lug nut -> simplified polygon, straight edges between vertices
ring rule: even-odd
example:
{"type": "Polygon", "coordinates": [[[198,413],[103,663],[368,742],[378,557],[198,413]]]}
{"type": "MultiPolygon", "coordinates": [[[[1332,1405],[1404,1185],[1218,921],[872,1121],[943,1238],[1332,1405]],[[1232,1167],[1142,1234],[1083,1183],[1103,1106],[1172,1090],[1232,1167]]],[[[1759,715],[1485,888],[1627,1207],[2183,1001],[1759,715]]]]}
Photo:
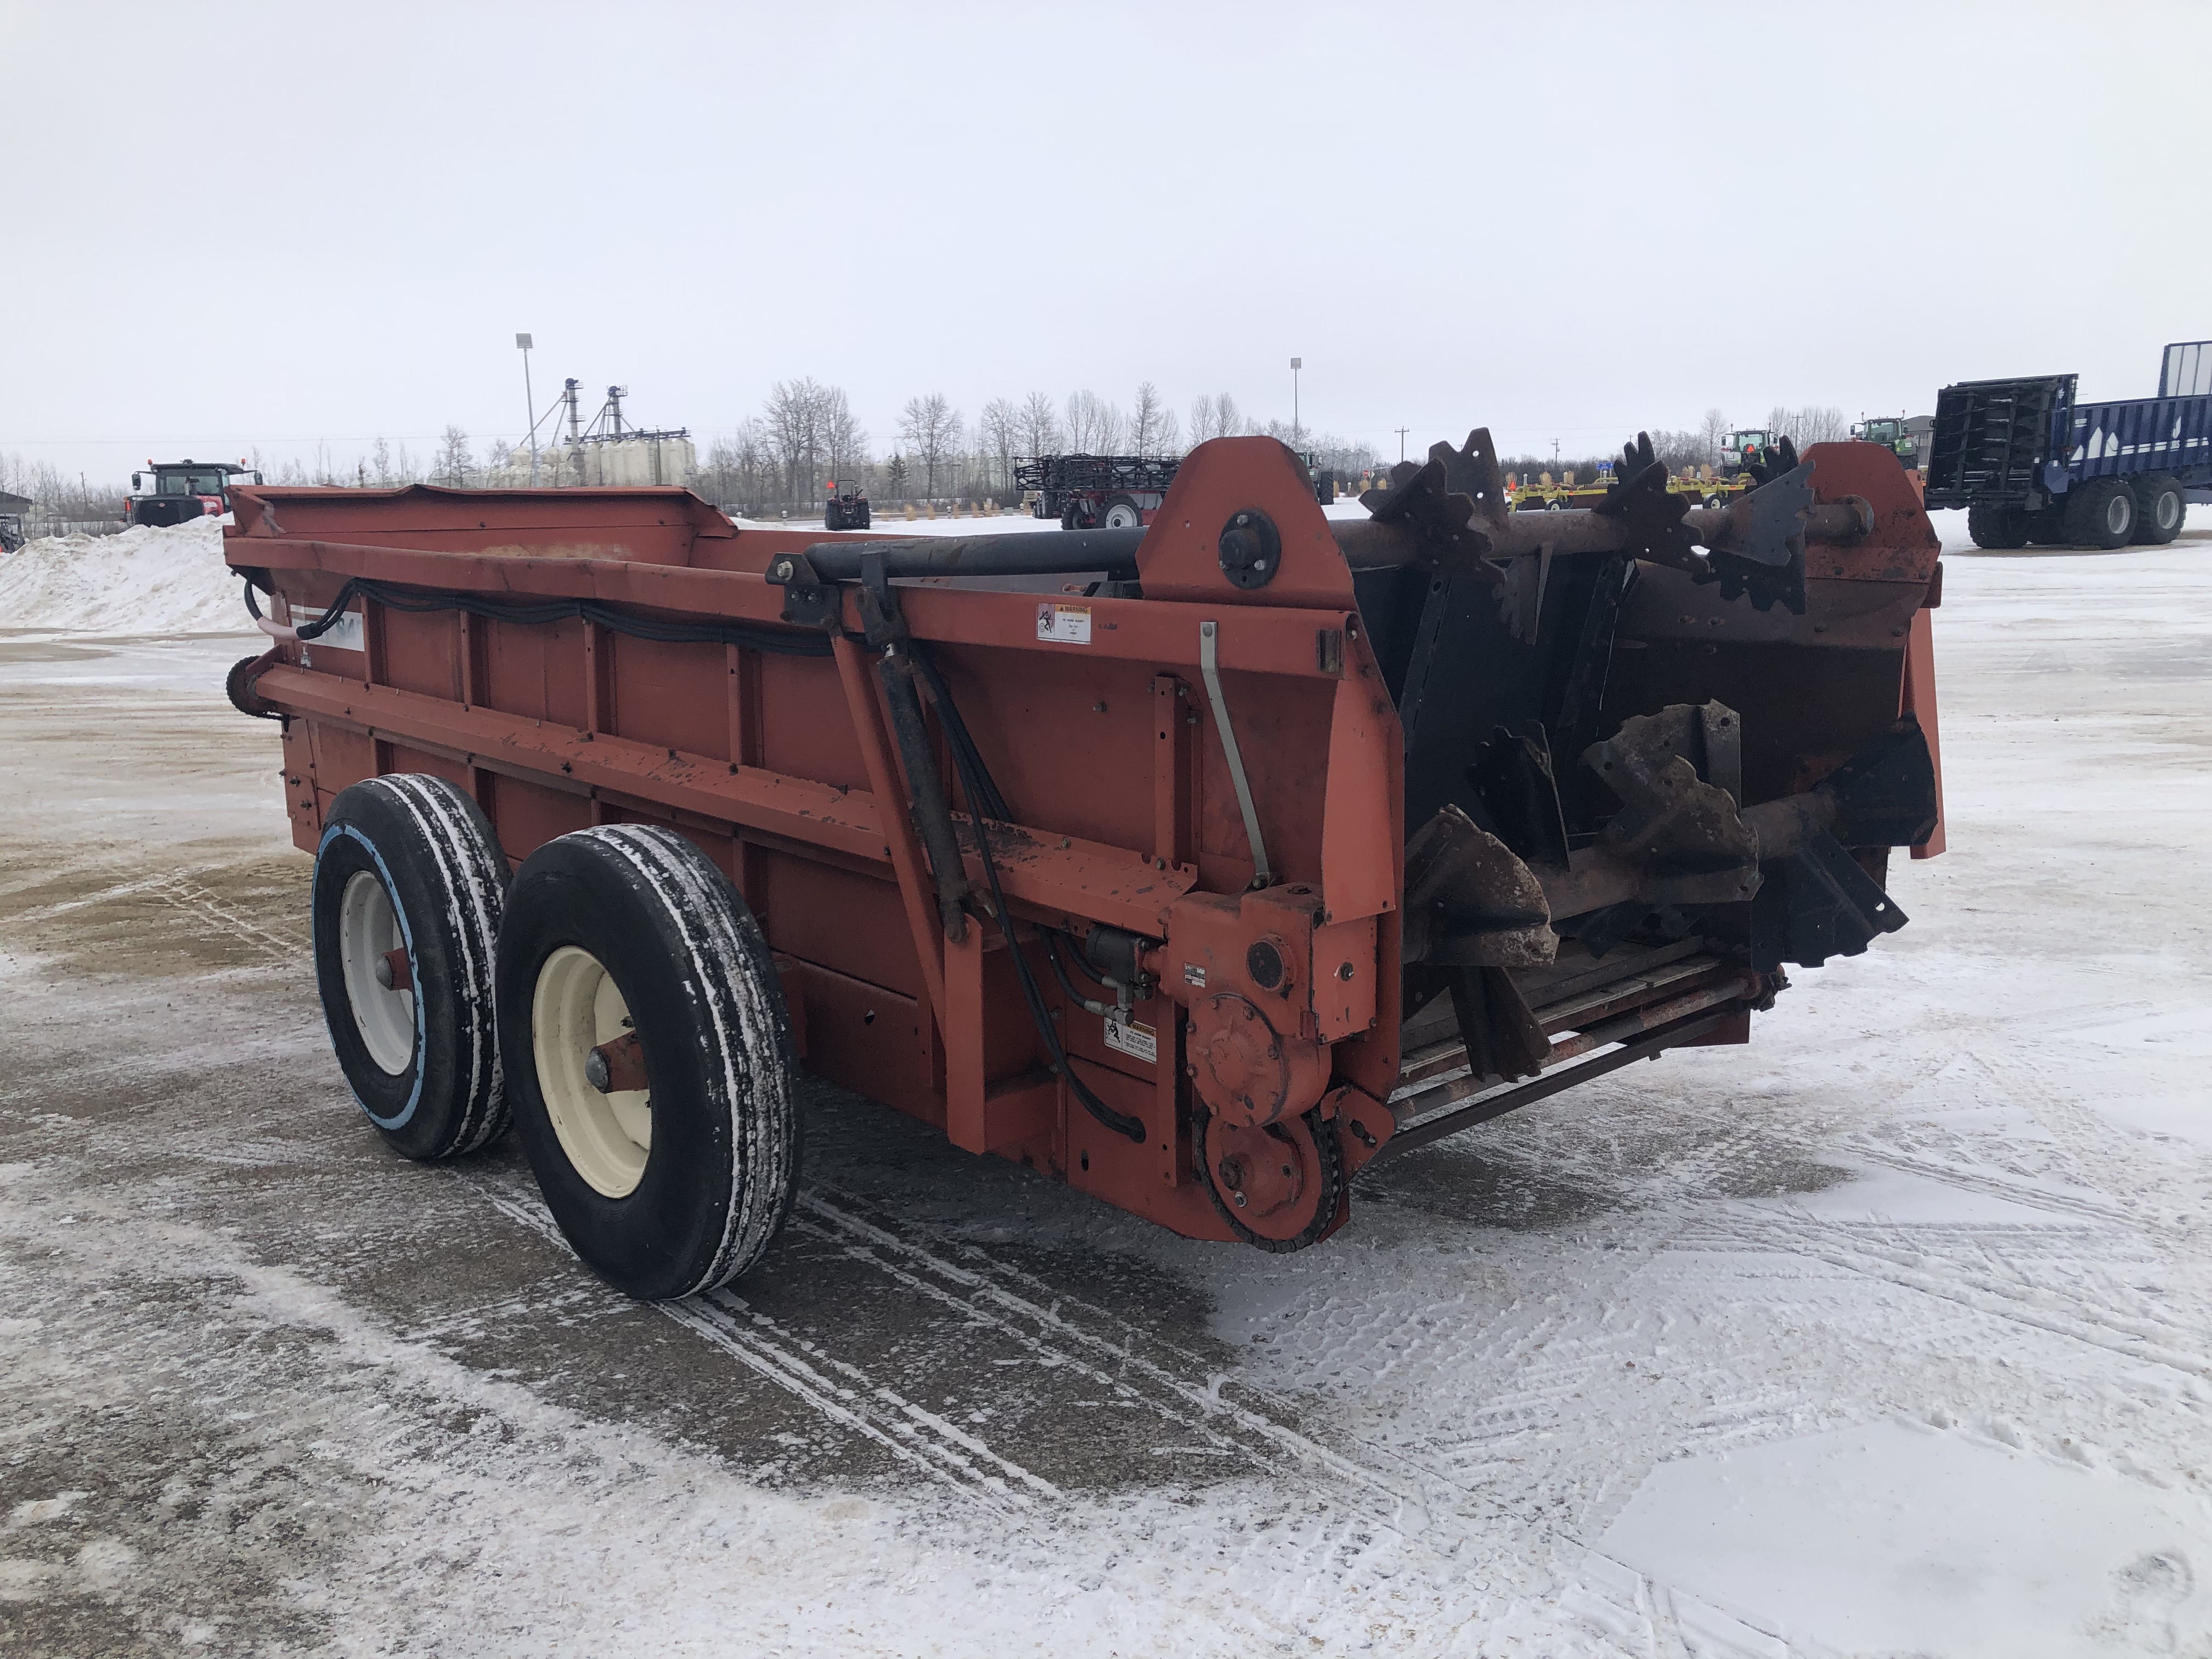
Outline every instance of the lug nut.
{"type": "Polygon", "coordinates": [[[596,1048],[587,1053],[584,1063],[584,1071],[586,1081],[596,1090],[603,1093],[611,1092],[611,1074],[605,1057],[596,1048]]]}

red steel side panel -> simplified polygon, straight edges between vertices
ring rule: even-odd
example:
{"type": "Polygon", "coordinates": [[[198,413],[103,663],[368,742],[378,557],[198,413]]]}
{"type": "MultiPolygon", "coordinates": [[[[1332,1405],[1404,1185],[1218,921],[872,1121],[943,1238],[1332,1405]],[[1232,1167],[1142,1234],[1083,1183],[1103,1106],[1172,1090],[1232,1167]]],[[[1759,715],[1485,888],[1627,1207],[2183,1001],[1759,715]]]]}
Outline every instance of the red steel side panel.
{"type": "MultiPolygon", "coordinates": [[[[542,623],[363,604],[365,650],[289,644],[259,686],[291,715],[286,787],[301,844],[311,846],[336,793],[359,778],[402,769],[449,775],[481,800],[511,860],[585,825],[647,818],[687,832],[739,882],[805,1006],[809,1069],[1194,1237],[1232,1237],[1190,1162],[1184,1009],[1205,994],[1174,972],[1130,1016],[1158,1044],[1152,1060],[1105,1044],[1103,1022],[1063,995],[1030,928],[1104,923],[1172,941],[1185,893],[1225,896],[1206,924],[1220,961],[1242,963],[1249,939],[1280,935],[1304,1008],[1282,1029],[1323,1085],[1332,1037],[1359,1085],[1381,1096],[1395,1063],[1400,741],[1394,712],[1346,678],[1381,684],[1359,634],[1348,571],[1297,463],[1272,440],[1220,442],[1185,468],[1139,555],[1146,599],[1091,600],[1086,641],[1038,638],[1034,595],[934,586],[900,590],[908,626],[931,648],[1020,828],[994,845],[1023,942],[1078,1076],[1148,1131],[1140,1143],[1103,1129],[1048,1071],[998,924],[978,915],[963,947],[946,945],[921,883],[902,781],[886,748],[872,660],[847,633],[838,662],[723,644],[652,644],[581,619],[542,623]],[[1217,624],[1221,680],[1272,862],[1310,914],[1237,902],[1254,869],[1218,719],[1199,670],[1200,622],[1217,624]],[[1251,509],[1276,524],[1285,551],[1273,581],[1243,591],[1221,573],[1218,541],[1231,515],[1251,509]]],[[[327,606],[349,576],[501,602],[588,599],[635,616],[780,627],[783,593],[759,575],[774,554],[825,539],[821,532],[742,532],[684,491],[453,492],[244,490],[227,553],[235,567],[267,572],[280,604],[327,606]]]]}

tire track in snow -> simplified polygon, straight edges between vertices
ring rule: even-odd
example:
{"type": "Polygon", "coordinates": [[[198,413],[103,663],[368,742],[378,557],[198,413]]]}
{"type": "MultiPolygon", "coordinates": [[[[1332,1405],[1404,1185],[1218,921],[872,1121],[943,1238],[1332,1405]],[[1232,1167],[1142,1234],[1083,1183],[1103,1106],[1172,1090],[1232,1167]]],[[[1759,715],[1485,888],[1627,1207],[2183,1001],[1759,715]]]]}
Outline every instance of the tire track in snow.
{"type": "Polygon", "coordinates": [[[1481,1524],[1510,1522],[1550,1529],[1540,1517],[1521,1516],[1446,1472],[1347,1435],[1346,1449],[1305,1432],[1295,1405],[1104,1308],[1067,1294],[970,1244],[953,1245],[846,1192],[817,1185],[801,1191],[799,1210],[851,1241],[847,1252],[862,1252],[907,1288],[961,1310],[1027,1347],[1124,1390],[1165,1421],[1199,1431],[1206,1448],[1251,1457],[1257,1467],[1278,1468],[1285,1456],[1332,1488],[1359,1496],[1376,1519],[1408,1537],[1433,1533],[1461,1539],[1478,1536],[1481,1524]]]}
{"type": "Polygon", "coordinates": [[[1883,1250],[1881,1246],[1809,1218],[1735,1217],[1718,1222],[1709,1230],[1687,1230],[1673,1241],[1674,1249],[1746,1252],[1764,1250],[1799,1256],[1955,1304],[1977,1313],[2056,1334],[2140,1362],[2155,1364],[2212,1381],[2212,1356],[2184,1344],[2205,1334],[2109,1310],[2084,1311],[2077,1297],[2059,1308],[2033,1298],[2059,1300],[2061,1293],[2027,1280],[2010,1285],[1952,1262],[1933,1264],[1926,1250],[1883,1250]]]}
{"type": "MultiPolygon", "coordinates": [[[[829,1355],[820,1345],[791,1334],[729,1290],[719,1290],[684,1300],[647,1304],[763,1379],[788,1392],[834,1424],[881,1449],[930,1480],[1002,1508],[1025,1508],[1038,1496],[1057,1498],[1063,1495],[1052,1484],[986,1447],[980,1440],[872,1379],[858,1366],[829,1355]]],[[[537,1194],[460,1178],[505,1215],[573,1255],[570,1246],[537,1194]]]]}
{"type": "Polygon", "coordinates": [[[289,939],[273,932],[240,910],[188,872],[179,872],[151,884],[147,890],[194,919],[214,918],[276,966],[296,967],[308,946],[304,935],[289,939]]]}

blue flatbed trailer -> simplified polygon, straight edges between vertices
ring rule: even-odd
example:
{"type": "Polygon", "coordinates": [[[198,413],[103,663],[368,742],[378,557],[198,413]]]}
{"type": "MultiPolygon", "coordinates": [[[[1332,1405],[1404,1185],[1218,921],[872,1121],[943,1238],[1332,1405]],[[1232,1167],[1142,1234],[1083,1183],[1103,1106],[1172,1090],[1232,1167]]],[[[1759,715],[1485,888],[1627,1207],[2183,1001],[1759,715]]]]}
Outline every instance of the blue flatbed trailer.
{"type": "Polygon", "coordinates": [[[2077,402],[2073,374],[1956,383],[1939,393],[1926,477],[1925,501],[1929,507],[1965,507],[1977,546],[2014,549],[2030,544],[2114,548],[2131,543],[2162,544],[2179,535],[2188,503],[2212,503],[2212,340],[2172,343],[2164,352],[2160,392],[2156,398],[2087,404],[2077,402]]]}

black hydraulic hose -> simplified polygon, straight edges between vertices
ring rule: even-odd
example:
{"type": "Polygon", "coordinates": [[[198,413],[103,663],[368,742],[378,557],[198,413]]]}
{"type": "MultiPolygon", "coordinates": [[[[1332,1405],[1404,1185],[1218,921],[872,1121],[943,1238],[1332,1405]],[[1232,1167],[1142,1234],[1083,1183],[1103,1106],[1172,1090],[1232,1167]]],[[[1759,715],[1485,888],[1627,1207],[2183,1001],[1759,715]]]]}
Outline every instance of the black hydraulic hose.
{"type": "MultiPolygon", "coordinates": [[[[1048,957],[1061,989],[1069,1000],[1093,1014],[1106,1017],[1116,1012],[1117,1006],[1090,998],[1079,989],[1072,980],[1063,962],[1059,947],[1059,930],[1046,928],[1042,931],[1048,957]]],[[[1101,985],[1102,989],[1112,988],[1101,985]]]]}
{"type": "Polygon", "coordinates": [[[1008,576],[1103,573],[1113,579],[1131,580],[1137,576],[1136,551],[1147,533],[1142,527],[1118,530],[1067,531],[970,537],[839,541],[814,544],[804,550],[817,578],[825,582],[859,580],[866,556],[881,558],[885,578],[1008,576]]]}
{"type": "Polygon", "coordinates": [[[941,924],[948,939],[957,944],[965,940],[967,916],[961,906],[969,889],[941,775],[928,742],[908,653],[896,641],[884,647],[878,659],[879,676],[891,717],[894,734],[912,791],[917,823],[933,874],[941,924]]]}
{"type": "Polygon", "coordinates": [[[1021,948],[1004,896],[990,843],[987,815],[1010,823],[1005,805],[925,647],[914,641],[910,657],[940,711],[963,785],[974,811],[977,844],[996,915],[1034,1024],[1051,1059],[1053,1073],[1063,1079],[1085,1109],[1103,1127],[1133,1141],[1144,1142],[1148,1133],[1142,1121],[1109,1106],[1073,1071],[1033,971],[1021,948]]]}
{"type": "MultiPolygon", "coordinates": [[[[530,625],[577,620],[591,622],[623,635],[655,642],[735,645],[774,653],[807,657],[828,657],[833,648],[827,636],[817,632],[781,632],[737,623],[666,623],[629,616],[592,600],[571,599],[527,605],[483,599],[469,595],[413,592],[366,578],[349,578],[319,618],[295,626],[299,639],[308,642],[337,626],[355,597],[364,597],[399,612],[421,613],[454,610],[493,620],[530,625]]],[[[254,597],[255,580],[245,576],[246,601],[250,613],[258,622],[263,615],[254,597]]]]}

